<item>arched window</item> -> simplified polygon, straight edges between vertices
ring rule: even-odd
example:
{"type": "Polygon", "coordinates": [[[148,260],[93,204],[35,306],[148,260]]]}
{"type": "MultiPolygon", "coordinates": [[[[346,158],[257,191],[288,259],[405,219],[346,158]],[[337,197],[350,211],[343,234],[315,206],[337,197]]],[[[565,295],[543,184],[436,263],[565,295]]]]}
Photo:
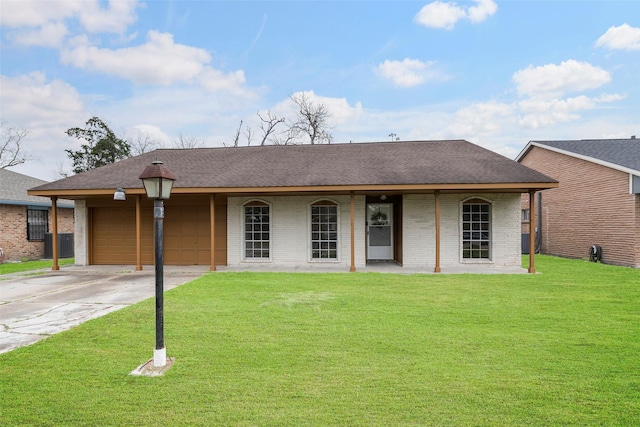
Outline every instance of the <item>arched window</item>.
{"type": "Polygon", "coordinates": [[[244,204],[244,253],[245,259],[268,259],[270,256],[270,207],[267,203],[260,201],[252,201],[244,204]]]}
{"type": "Polygon", "coordinates": [[[338,260],[338,207],[336,203],[328,200],[323,200],[311,204],[311,258],[315,260],[338,260]]]}
{"type": "Polygon", "coordinates": [[[462,205],[462,259],[491,259],[491,203],[482,199],[475,198],[464,201],[462,205]]]}

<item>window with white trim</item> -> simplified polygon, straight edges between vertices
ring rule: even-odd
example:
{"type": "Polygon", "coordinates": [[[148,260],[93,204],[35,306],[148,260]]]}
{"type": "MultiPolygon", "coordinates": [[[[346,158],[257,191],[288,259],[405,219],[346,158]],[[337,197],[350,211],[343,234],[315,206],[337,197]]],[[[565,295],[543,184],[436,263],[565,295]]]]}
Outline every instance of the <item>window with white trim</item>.
{"type": "Polygon", "coordinates": [[[462,255],[463,259],[491,259],[491,203],[478,199],[474,199],[463,203],[462,208],[462,255]]]}
{"type": "Polygon", "coordinates": [[[244,206],[244,254],[246,259],[268,259],[270,256],[270,207],[266,203],[260,202],[250,202],[244,206]]]}
{"type": "Polygon", "coordinates": [[[311,258],[314,260],[337,260],[338,256],[338,208],[336,204],[326,201],[316,203],[311,206],[311,258]]]}
{"type": "Polygon", "coordinates": [[[48,209],[27,208],[27,240],[34,241],[39,241],[45,239],[45,235],[48,231],[48,209]]]}

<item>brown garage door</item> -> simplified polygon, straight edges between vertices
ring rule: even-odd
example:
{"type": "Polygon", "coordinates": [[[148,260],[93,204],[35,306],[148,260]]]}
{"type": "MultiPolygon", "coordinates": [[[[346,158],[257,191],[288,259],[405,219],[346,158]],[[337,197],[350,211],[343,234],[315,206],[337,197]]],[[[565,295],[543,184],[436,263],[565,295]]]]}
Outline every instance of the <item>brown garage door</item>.
{"type": "Polygon", "coordinates": [[[210,265],[210,214],[208,206],[199,206],[185,207],[181,206],[165,210],[164,231],[164,259],[166,264],[173,265],[210,265]]]}
{"type": "Polygon", "coordinates": [[[101,207],[91,209],[91,263],[100,265],[117,264],[136,264],[136,238],[135,215],[135,208],[117,208],[101,207]]]}
{"type": "MultiPolygon", "coordinates": [[[[210,215],[208,206],[183,206],[177,205],[165,210],[164,229],[164,260],[166,265],[210,265],[210,215]]],[[[136,263],[135,207],[95,207],[90,209],[91,221],[91,263],[100,265],[119,264],[131,265],[136,263]]],[[[153,219],[152,208],[143,208],[141,212],[141,242],[142,264],[149,265],[154,263],[153,219]]],[[[226,205],[216,205],[216,264],[226,265],[226,205]]]]}

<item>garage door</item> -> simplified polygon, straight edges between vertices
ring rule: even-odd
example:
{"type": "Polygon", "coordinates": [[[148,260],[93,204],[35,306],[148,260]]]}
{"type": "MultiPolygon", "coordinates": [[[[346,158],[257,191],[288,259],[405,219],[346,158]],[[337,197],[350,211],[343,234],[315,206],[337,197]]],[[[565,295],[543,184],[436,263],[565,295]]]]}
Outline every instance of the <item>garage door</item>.
{"type": "Polygon", "coordinates": [[[181,206],[166,210],[164,224],[164,259],[167,265],[210,265],[210,216],[209,207],[201,206],[185,207],[181,206]]]}
{"type": "Polygon", "coordinates": [[[102,207],[91,209],[91,263],[100,265],[117,264],[136,264],[136,239],[135,216],[135,208],[113,208],[102,207]]]}
{"type": "MultiPolygon", "coordinates": [[[[165,210],[164,229],[164,260],[166,265],[210,265],[210,215],[208,206],[172,206],[165,210]]],[[[136,263],[135,207],[93,207],[91,211],[91,263],[99,265],[120,264],[131,265],[136,263]]],[[[141,238],[142,264],[151,266],[154,262],[153,215],[151,208],[143,208],[141,214],[141,238]]],[[[216,260],[218,265],[226,265],[226,205],[216,206],[216,260]]]]}

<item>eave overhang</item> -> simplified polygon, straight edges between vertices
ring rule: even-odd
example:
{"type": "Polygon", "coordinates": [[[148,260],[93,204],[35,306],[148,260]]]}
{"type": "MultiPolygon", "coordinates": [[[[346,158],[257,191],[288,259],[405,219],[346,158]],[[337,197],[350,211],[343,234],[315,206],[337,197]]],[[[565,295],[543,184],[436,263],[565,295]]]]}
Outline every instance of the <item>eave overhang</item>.
{"type": "MultiPolygon", "coordinates": [[[[526,183],[456,183],[434,184],[404,184],[358,185],[342,186],[338,185],[316,186],[281,187],[280,186],[270,187],[174,187],[171,195],[204,194],[250,194],[271,193],[286,194],[315,193],[338,193],[347,194],[351,192],[358,193],[380,192],[407,193],[432,192],[436,191],[447,192],[479,191],[486,192],[516,192],[521,193],[555,188],[559,186],[558,182],[530,182],[526,183]]],[[[62,197],[70,199],[80,199],[88,197],[105,196],[113,196],[116,188],[101,189],[28,190],[27,194],[35,196],[50,197],[62,197]]],[[[124,188],[127,195],[146,195],[144,188],[124,188]]]]}

